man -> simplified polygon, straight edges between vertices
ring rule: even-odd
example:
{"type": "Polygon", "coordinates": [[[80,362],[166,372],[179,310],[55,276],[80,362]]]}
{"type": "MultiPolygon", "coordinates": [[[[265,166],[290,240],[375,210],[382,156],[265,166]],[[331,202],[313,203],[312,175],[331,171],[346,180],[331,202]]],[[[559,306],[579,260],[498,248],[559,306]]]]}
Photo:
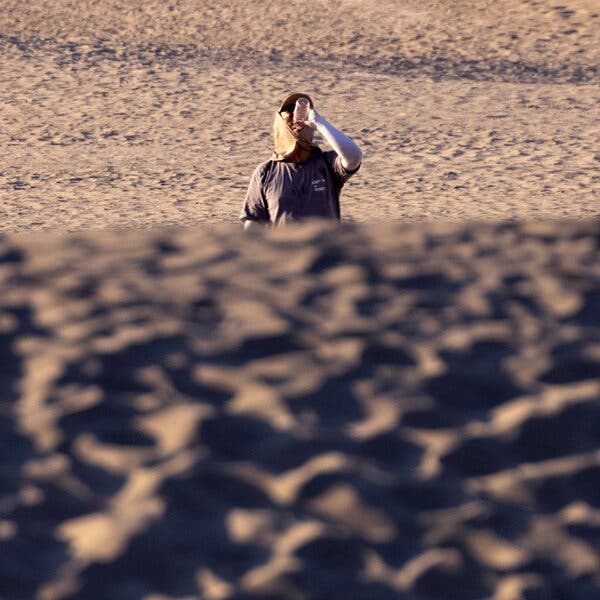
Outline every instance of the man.
{"type": "Polygon", "coordinates": [[[293,93],[284,100],[274,118],[273,130],[274,136],[274,152],[270,160],[262,163],[255,169],[250,182],[240,216],[245,230],[258,226],[274,226],[307,218],[340,219],[339,193],[344,184],[360,168],[363,153],[355,143],[325,120],[314,108],[312,100],[307,94],[293,93]],[[310,105],[308,120],[299,124],[293,124],[293,112],[296,100],[302,97],[306,98],[310,105]],[[319,132],[334,150],[324,152],[312,143],[315,130],[319,132]]]}

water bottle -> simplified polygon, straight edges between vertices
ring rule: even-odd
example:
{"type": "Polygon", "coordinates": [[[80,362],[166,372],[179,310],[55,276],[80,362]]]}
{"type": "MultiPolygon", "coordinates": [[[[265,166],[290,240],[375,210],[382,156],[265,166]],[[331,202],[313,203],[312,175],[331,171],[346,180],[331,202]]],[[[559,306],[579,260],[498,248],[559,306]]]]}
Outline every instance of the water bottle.
{"type": "Polygon", "coordinates": [[[308,120],[309,113],[310,109],[310,103],[307,98],[301,97],[296,101],[294,110],[293,115],[293,125],[300,127],[304,126],[304,122],[308,120]]]}

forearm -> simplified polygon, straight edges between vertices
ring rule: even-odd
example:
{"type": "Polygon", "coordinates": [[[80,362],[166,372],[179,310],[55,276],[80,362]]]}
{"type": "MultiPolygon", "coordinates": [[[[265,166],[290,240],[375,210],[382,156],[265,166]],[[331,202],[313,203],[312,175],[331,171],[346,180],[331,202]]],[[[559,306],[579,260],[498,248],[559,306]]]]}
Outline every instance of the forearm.
{"type": "Polygon", "coordinates": [[[350,171],[356,170],[362,161],[362,152],[355,142],[334,127],[327,121],[319,115],[316,124],[316,129],[330,145],[341,158],[343,167],[350,171]]]}
{"type": "Polygon", "coordinates": [[[249,220],[245,220],[244,223],[243,227],[244,231],[254,231],[261,230],[266,228],[266,223],[249,220]]]}

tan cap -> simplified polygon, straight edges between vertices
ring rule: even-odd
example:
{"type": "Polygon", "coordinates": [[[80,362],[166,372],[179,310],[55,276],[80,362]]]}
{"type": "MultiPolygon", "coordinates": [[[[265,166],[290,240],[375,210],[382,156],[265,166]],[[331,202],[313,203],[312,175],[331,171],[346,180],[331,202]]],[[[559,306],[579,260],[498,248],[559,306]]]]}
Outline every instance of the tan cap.
{"type": "Polygon", "coordinates": [[[293,93],[288,96],[282,103],[277,112],[281,112],[285,107],[290,105],[294,105],[299,98],[307,98],[309,101],[311,109],[314,108],[312,99],[307,94],[301,93],[293,93]]]}

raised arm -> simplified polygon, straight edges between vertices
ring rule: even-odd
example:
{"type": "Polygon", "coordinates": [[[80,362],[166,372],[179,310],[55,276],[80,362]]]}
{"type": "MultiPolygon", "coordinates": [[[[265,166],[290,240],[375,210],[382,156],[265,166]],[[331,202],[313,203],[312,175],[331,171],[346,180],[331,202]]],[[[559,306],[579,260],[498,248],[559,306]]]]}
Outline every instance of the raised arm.
{"type": "Polygon", "coordinates": [[[315,110],[312,108],[309,114],[309,119],[306,124],[319,132],[340,157],[344,168],[349,171],[353,171],[359,167],[362,161],[362,152],[355,142],[334,127],[315,110]]]}

